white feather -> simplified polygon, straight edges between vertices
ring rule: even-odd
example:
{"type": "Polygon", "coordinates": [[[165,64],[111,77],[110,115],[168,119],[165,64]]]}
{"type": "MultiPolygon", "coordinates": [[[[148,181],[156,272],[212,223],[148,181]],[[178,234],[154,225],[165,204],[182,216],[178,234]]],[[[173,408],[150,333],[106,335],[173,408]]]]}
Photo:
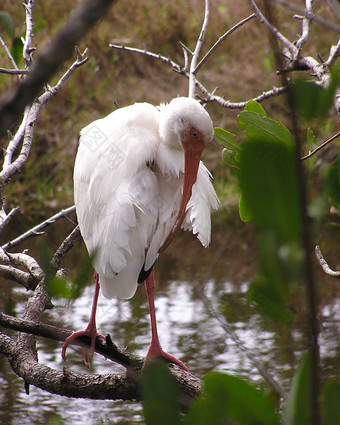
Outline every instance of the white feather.
{"type": "MultiPolygon", "coordinates": [[[[159,250],[171,230],[178,213],[182,193],[184,166],[184,153],[181,145],[180,134],[187,123],[194,125],[205,135],[207,142],[212,138],[212,125],[209,115],[194,99],[178,98],[158,108],[146,103],[138,103],[115,111],[106,117],[90,124],[82,130],[74,171],[75,199],[77,214],[81,232],[89,253],[94,255],[94,265],[98,273],[103,294],[107,297],[129,298],[133,296],[137,287],[137,278],[144,264],[145,270],[149,269],[157,259],[159,250]]],[[[210,173],[201,162],[196,182],[188,204],[186,217],[182,227],[193,231],[205,247],[210,242],[210,211],[218,207],[218,201],[210,179],[210,173]]]]}

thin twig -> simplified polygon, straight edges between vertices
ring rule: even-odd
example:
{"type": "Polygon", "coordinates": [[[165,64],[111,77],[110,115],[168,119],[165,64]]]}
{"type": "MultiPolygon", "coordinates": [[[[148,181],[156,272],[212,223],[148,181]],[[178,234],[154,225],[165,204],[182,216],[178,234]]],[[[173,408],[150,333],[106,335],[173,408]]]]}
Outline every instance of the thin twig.
{"type": "Polygon", "coordinates": [[[326,274],[332,277],[340,279],[340,271],[334,271],[330,268],[328,264],[324,258],[318,245],[315,246],[315,251],[316,257],[320,265],[326,274]]]}
{"type": "Polygon", "coordinates": [[[315,154],[340,136],[340,132],[337,133],[327,140],[320,145],[311,152],[301,158],[301,160],[304,160],[309,158],[315,154]]]}
{"type": "Polygon", "coordinates": [[[33,9],[35,1],[36,0],[27,0],[27,1],[24,5],[26,12],[26,32],[24,41],[23,52],[23,58],[25,62],[27,68],[30,68],[32,60],[32,49],[33,23],[33,9]]]}
{"type": "Polygon", "coordinates": [[[30,106],[26,106],[22,121],[16,133],[8,145],[4,152],[4,160],[2,170],[6,170],[6,169],[12,162],[13,155],[19,144],[21,142],[25,132],[27,122],[28,114],[29,116],[30,106]]]}
{"type": "Polygon", "coordinates": [[[181,42],[179,42],[179,44],[182,48],[184,57],[184,66],[183,68],[186,72],[189,71],[189,54],[191,58],[193,54],[190,49],[181,42]]]}
{"type": "Polygon", "coordinates": [[[183,67],[182,67],[177,63],[169,58],[170,57],[162,56],[164,55],[154,53],[145,49],[141,49],[129,46],[121,45],[111,43],[108,45],[112,48],[124,51],[141,54],[161,61],[171,66],[172,69],[176,72],[185,75],[188,79],[189,73],[185,71],[183,67]]]}
{"type": "MultiPolygon", "coordinates": [[[[169,58],[162,55],[154,53],[145,49],[139,49],[134,47],[122,45],[112,44],[112,42],[109,46],[115,49],[141,54],[163,62],[171,66],[172,70],[188,78],[189,78],[189,73],[182,67],[177,63],[169,58]]],[[[206,97],[205,102],[215,102],[221,105],[222,107],[230,109],[242,109],[247,103],[250,99],[242,102],[233,102],[226,100],[222,97],[216,96],[211,92],[196,78],[196,85],[202,92],[206,97]]],[[[260,102],[271,97],[277,96],[281,94],[286,91],[286,87],[274,87],[271,90],[264,92],[260,95],[251,99],[260,102]]]]}
{"type": "Polygon", "coordinates": [[[8,74],[19,75],[28,74],[32,71],[29,70],[17,69],[8,69],[0,67],[0,73],[8,74]]]}
{"type": "Polygon", "coordinates": [[[59,219],[67,216],[75,211],[75,205],[67,208],[60,211],[49,218],[45,220],[41,223],[35,226],[16,238],[7,243],[2,246],[2,249],[7,250],[17,245],[30,237],[37,236],[37,234],[41,234],[41,231],[48,226],[54,223],[59,219]]]}
{"type": "Polygon", "coordinates": [[[222,106],[229,109],[242,109],[245,107],[249,100],[254,100],[260,103],[265,100],[272,97],[281,95],[286,92],[287,88],[285,87],[273,87],[271,90],[264,92],[260,95],[246,101],[238,102],[231,102],[226,100],[222,97],[215,95],[209,92],[203,85],[199,85],[199,87],[206,96],[204,102],[208,103],[215,102],[219,103],[222,106]]]}
{"type": "Polygon", "coordinates": [[[196,79],[196,75],[195,71],[198,58],[203,42],[207,28],[209,19],[210,7],[210,0],[205,0],[205,12],[204,19],[199,37],[197,41],[193,56],[192,57],[190,65],[189,80],[189,89],[188,98],[194,98],[195,96],[196,79]]]}
{"type": "Polygon", "coordinates": [[[6,43],[0,35],[0,42],[4,48],[8,57],[10,60],[16,71],[17,70],[19,69],[6,43]]]}
{"type": "Polygon", "coordinates": [[[34,101],[45,85],[55,74],[61,65],[72,56],[75,47],[88,30],[102,18],[104,17],[114,0],[83,0],[66,23],[47,46],[35,60],[31,73],[17,85],[14,87],[0,99],[0,135],[17,122],[27,105],[34,101]]]}
{"type": "Polygon", "coordinates": [[[300,52],[302,46],[307,42],[310,30],[310,26],[312,19],[313,14],[312,7],[312,0],[306,0],[305,3],[306,4],[305,9],[305,14],[302,21],[302,32],[301,37],[297,40],[296,45],[296,46],[300,52]]]}
{"type": "Polygon", "coordinates": [[[4,209],[0,212],[0,234],[4,228],[9,222],[12,218],[20,209],[20,207],[14,207],[7,215],[4,209]]]}
{"type": "Polygon", "coordinates": [[[340,55],[340,40],[339,38],[337,45],[331,47],[329,56],[327,60],[325,61],[324,66],[330,67],[340,55]]]}
{"type": "Polygon", "coordinates": [[[215,43],[197,65],[194,71],[194,72],[197,76],[198,71],[205,62],[212,54],[219,45],[231,34],[240,27],[252,19],[256,17],[255,13],[253,13],[253,14],[242,20],[235,25],[223,34],[215,43]]]}
{"type": "Polygon", "coordinates": [[[51,261],[51,266],[56,269],[59,269],[61,263],[70,249],[73,247],[77,240],[80,235],[80,231],[79,226],[76,226],[59,247],[55,253],[51,261]]]}
{"type": "Polygon", "coordinates": [[[256,15],[260,22],[267,27],[268,30],[272,33],[274,37],[278,40],[287,48],[290,53],[290,58],[291,60],[297,56],[298,52],[298,50],[294,44],[287,39],[283,34],[278,31],[279,30],[269,22],[262,13],[256,4],[254,0],[248,0],[256,15]]]}
{"type": "Polygon", "coordinates": [[[328,20],[327,20],[320,16],[312,14],[312,16],[308,15],[305,10],[295,4],[282,0],[270,0],[278,4],[287,8],[288,9],[305,17],[316,22],[321,25],[340,34],[340,26],[328,20]]]}

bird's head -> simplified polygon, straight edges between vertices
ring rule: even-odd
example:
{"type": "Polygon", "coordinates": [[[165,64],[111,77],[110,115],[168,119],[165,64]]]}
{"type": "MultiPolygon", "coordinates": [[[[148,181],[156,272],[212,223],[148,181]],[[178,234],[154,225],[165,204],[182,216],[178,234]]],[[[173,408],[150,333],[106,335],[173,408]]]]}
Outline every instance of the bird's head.
{"type": "Polygon", "coordinates": [[[160,130],[160,134],[165,143],[170,147],[184,150],[185,163],[184,170],[184,180],[181,204],[175,223],[170,233],[158,252],[164,251],[171,242],[177,232],[180,228],[186,215],[186,208],[192,193],[192,187],[196,181],[201,156],[206,144],[210,142],[213,138],[213,125],[210,117],[206,110],[195,99],[180,97],[172,100],[169,104],[162,107],[161,111],[160,130]]]}
{"type": "Polygon", "coordinates": [[[199,141],[204,143],[204,146],[213,139],[213,123],[208,113],[197,100],[185,97],[176,97],[169,103],[165,105],[161,105],[161,114],[159,131],[162,139],[168,146],[174,149],[184,148],[183,143],[191,142],[194,146],[199,141]]]}

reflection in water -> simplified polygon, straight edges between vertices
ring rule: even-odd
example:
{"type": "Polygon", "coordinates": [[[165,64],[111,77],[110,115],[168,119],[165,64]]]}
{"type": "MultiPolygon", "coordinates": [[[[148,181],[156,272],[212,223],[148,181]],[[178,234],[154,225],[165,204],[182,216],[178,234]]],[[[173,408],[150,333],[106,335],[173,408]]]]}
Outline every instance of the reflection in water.
{"type": "MultiPolygon", "coordinates": [[[[161,341],[165,349],[185,361],[191,371],[201,376],[211,369],[244,376],[260,384],[262,379],[237,346],[225,333],[214,319],[210,317],[200,299],[196,299],[192,294],[195,288],[187,282],[173,281],[157,294],[156,304],[161,341]]],[[[64,424],[99,423],[99,419],[130,423],[142,423],[140,404],[120,402],[70,399],[49,394],[32,387],[28,397],[24,392],[23,384],[2,362],[1,369],[1,408],[0,419],[7,424],[47,424],[50,420],[59,418],[64,424]]],[[[303,348],[299,330],[286,328],[273,330],[244,300],[245,284],[238,288],[228,282],[222,285],[210,280],[206,286],[206,291],[215,306],[219,306],[224,316],[228,318],[238,336],[267,366],[270,371],[286,388],[303,348]]],[[[127,347],[137,354],[145,355],[150,339],[150,334],[147,304],[142,286],[140,287],[137,296],[129,301],[107,300],[100,296],[98,311],[98,327],[102,333],[110,333],[113,339],[118,345],[127,347]]],[[[46,314],[46,320],[76,329],[81,329],[87,324],[93,286],[86,288],[84,295],[69,306],[60,302],[46,314]]],[[[336,298],[333,303],[324,307],[324,314],[327,318],[322,335],[322,346],[329,347],[323,353],[325,362],[329,363],[329,368],[334,368],[334,358],[339,359],[339,342],[333,333],[339,324],[340,300],[336,298]]],[[[61,344],[39,338],[39,353],[40,361],[61,370],[64,366],[60,356],[61,344]]],[[[121,372],[122,368],[95,354],[92,364],[92,372],[97,373],[108,373],[121,372]]],[[[77,348],[69,348],[68,367],[79,372],[86,372],[81,351],[77,348]]]]}

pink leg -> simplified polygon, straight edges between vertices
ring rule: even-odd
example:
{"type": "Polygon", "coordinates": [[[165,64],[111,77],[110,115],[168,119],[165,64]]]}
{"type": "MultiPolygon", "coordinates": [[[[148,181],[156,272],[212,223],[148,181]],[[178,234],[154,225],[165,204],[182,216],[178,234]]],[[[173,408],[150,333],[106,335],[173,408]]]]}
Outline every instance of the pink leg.
{"type": "Polygon", "coordinates": [[[95,292],[93,300],[91,314],[89,322],[86,329],[80,331],[74,332],[68,337],[65,340],[62,349],[62,357],[66,362],[66,350],[69,344],[73,342],[77,338],[85,335],[91,337],[91,343],[90,356],[87,348],[85,348],[84,359],[85,357],[85,363],[88,368],[90,367],[90,357],[93,353],[95,348],[95,341],[97,336],[105,340],[105,336],[97,332],[95,315],[96,316],[97,305],[100,286],[99,283],[99,275],[94,271],[95,287],[95,292]]]}
{"type": "Polygon", "coordinates": [[[146,356],[145,363],[153,356],[159,356],[164,358],[170,362],[178,365],[185,370],[188,371],[188,369],[185,364],[168,353],[164,352],[160,344],[158,336],[156,318],[154,300],[154,293],[155,285],[154,272],[154,268],[150,275],[145,282],[146,289],[148,298],[151,323],[152,340],[146,356]]]}

